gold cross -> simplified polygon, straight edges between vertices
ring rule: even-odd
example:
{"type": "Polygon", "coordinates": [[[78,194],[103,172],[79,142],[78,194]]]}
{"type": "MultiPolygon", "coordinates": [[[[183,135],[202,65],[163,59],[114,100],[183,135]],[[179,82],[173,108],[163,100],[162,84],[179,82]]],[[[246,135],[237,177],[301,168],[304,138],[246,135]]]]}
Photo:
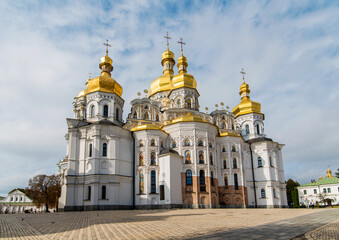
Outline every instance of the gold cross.
{"type": "Polygon", "coordinates": [[[167,39],[167,49],[169,49],[169,39],[171,39],[171,36],[170,38],[167,31],[167,35],[163,37],[167,39]]]}
{"type": "Polygon", "coordinates": [[[179,42],[178,40],[178,42],[181,46],[181,54],[183,51],[183,45],[187,44],[181,40],[183,40],[181,37],[179,42]]]}
{"type": "Polygon", "coordinates": [[[109,41],[107,38],[106,43],[104,43],[102,44],[106,46],[106,54],[108,57],[108,47],[111,47],[110,43],[109,45],[108,42],[109,41]]]}
{"type": "Polygon", "coordinates": [[[243,75],[243,82],[244,80],[244,75],[247,73],[245,72],[244,71],[243,67],[240,73],[243,75]]]}
{"type": "Polygon", "coordinates": [[[90,80],[91,78],[92,73],[88,73],[89,77],[90,80]]]}

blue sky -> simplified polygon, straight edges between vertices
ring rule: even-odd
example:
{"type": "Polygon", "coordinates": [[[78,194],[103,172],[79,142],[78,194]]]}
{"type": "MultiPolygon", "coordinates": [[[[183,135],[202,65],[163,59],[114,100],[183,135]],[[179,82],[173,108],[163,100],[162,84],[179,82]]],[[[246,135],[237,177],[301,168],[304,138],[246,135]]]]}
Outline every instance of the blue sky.
{"type": "Polygon", "coordinates": [[[109,51],[114,63],[113,77],[124,87],[125,117],[129,110],[131,100],[135,98],[137,92],[148,88],[152,80],[162,75],[161,54],[166,49],[166,42],[163,37],[168,30],[171,37],[170,48],[178,58],[181,46],[176,42],[182,37],[186,43],[184,53],[188,60],[188,71],[197,79],[201,110],[208,106],[211,111],[216,103],[225,102],[231,109],[241,101],[238,94],[241,83],[241,67],[247,72],[246,81],[250,86],[252,99],[261,103],[266,117],[265,130],[267,136],[285,145],[283,152],[286,179],[291,178],[303,183],[324,175],[329,165],[333,171],[339,167],[339,130],[338,126],[339,82],[339,3],[335,1],[119,1],[0,1],[0,83],[0,133],[0,195],[4,195],[13,188],[27,186],[28,179],[39,173],[51,174],[57,171],[56,163],[65,156],[66,146],[64,136],[67,131],[65,117],[73,117],[72,106],[73,98],[84,88],[89,72],[96,77],[100,72],[98,66],[100,57],[105,54],[104,42],[108,37],[112,46],[109,51]]]}

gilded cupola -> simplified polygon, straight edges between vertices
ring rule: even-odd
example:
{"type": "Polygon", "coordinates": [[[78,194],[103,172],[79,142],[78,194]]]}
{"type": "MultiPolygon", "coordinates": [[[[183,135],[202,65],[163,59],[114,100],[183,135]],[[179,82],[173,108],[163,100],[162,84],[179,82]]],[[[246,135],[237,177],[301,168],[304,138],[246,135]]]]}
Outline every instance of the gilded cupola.
{"type": "Polygon", "coordinates": [[[106,49],[106,56],[102,57],[100,62],[99,67],[101,70],[101,75],[95,78],[89,79],[88,78],[87,84],[86,82],[87,87],[85,91],[85,94],[87,94],[98,91],[110,93],[116,93],[120,98],[123,92],[123,89],[120,84],[119,84],[111,77],[111,73],[113,70],[112,59],[108,56],[108,52],[106,49]]]}
{"type": "MultiPolygon", "coordinates": [[[[232,111],[235,115],[235,117],[239,117],[238,116],[250,113],[258,113],[263,115],[265,114],[261,113],[261,104],[257,102],[255,102],[251,100],[249,95],[250,93],[249,85],[245,82],[244,75],[243,77],[243,83],[240,87],[240,90],[239,95],[241,96],[241,100],[240,104],[235,107],[232,111]]],[[[245,74],[246,73],[242,70],[241,74],[245,74]]]]}
{"type": "Polygon", "coordinates": [[[169,50],[169,46],[168,39],[170,39],[167,32],[167,36],[164,37],[167,39],[167,48],[165,52],[164,51],[161,57],[162,59],[161,63],[163,67],[163,75],[159,77],[153,81],[152,82],[149,89],[149,96],[151,96],[159,92],[170,90],[171,90],[171,81],[173,77],[174,71],[173,73],[173,68],[175,64],[175,56],[173,52],[169,50]]]}
{"type": "Polygon", "coordinates": [[[181,44],[181,55],[178,59],[178,63],[177,65],[179,73],[173,77],[172,82],[172,89],[175,89],[183,87],[193,88],[196,89],[197,87],[197,83],[193,76],[187,73],[187,68],[188,66],[187,59],[183,54],[182,44],[186,44],[181,41],[179,42],[177,42],[181,44]]]}

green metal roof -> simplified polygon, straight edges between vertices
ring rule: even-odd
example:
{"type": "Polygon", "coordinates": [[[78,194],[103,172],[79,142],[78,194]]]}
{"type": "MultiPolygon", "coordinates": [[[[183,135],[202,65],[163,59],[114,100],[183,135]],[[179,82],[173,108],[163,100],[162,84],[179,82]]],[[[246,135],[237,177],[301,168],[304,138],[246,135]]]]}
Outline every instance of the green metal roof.
{"type": "Polygon", "coordinates": [[[308,183],[300,186],[300,187],[315,186],[323,185],[334,184],[338,183],[339,185],[339,178],[333,177],[328,177],[323,179],[322,179],[315,181],[317,182],[312,183],[308,183]]]}

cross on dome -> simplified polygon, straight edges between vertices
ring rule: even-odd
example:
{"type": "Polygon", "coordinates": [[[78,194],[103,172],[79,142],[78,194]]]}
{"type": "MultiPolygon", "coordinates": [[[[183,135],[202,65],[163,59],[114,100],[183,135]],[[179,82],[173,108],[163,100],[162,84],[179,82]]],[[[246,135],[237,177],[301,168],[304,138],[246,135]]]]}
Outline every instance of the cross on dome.
{"type": "Polygon", "coordinates": [[[167,49],[169,49],[169,39],[171,39],[171,37],[169,37],[168,32],[167,32],[166,36],[163,37],[167,39],[167,49]]]}
{"type": "Polygon", "coordinates": [[[243,69],[239,72],[243,75],[243,82],[245,82],[244,77],[244,75],[247,73],[243,71],[245,70],[242,68],[243,69]]]}
{"type": "Polygon", "coordinates": [[[104,43],[102,44],[106,46],[106,54],[108,57],[108,47],[112,47],[111,46],[108,42],[110,41],[107,39],[106,38],[106,43],[104,43]]]}
{"type": "Polygon", "coordinates": [[[181,37],[179,42],[178,40],[178,42],[181,46],[181,55],[183,52],[183,45],[187,44],[181,40],[183,40],[181,37]]]}

